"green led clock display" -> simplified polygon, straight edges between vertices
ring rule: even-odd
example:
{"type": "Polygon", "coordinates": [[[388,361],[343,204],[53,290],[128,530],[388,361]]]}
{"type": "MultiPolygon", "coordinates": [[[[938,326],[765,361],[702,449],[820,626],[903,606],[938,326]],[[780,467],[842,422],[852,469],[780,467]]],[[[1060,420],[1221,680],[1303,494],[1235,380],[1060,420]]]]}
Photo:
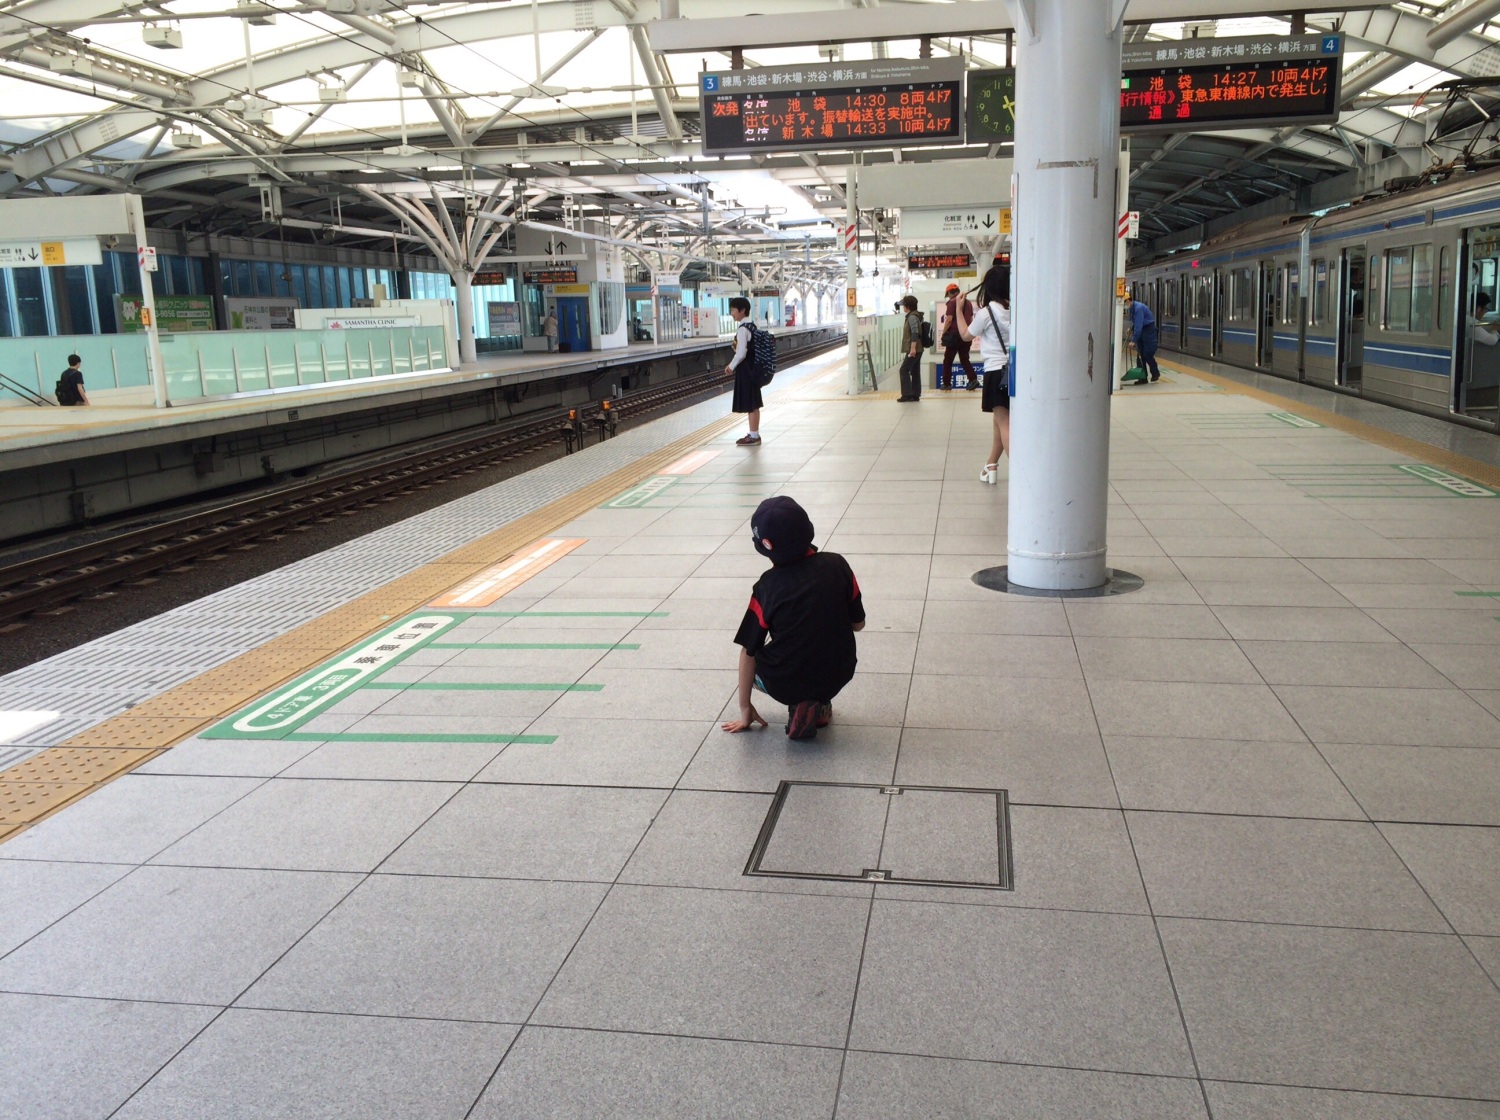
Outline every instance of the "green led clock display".
{"type": "Polygon", "coordinates": [[[992,143],[1013,142],[1015,134],[1015,68],[968,71],[967,140],[972,143],[992,143]]]}

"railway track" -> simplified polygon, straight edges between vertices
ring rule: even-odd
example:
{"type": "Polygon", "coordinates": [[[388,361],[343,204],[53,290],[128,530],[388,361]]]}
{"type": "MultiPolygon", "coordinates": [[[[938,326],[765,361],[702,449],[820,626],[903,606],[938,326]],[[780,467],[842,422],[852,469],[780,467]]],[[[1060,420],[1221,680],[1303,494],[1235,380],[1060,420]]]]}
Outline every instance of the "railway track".
{"type": "MultiPolygon", "coordinates": [[[[152,581],[158,574],[214,558],[360,511],[559,443],[578,439],[579,430],[604,438],[606,426],[595,421],[591,408],[555,408],[532,414],[438,448],[426,447],[381,463],[338,472],[267,494],[246,498],[0,568],[0,628],[12,629],[34,616],[61,612],[80,600],[111,595],[113,588],[152,581]]],[[[718,371],[627,394],[609,402],[614,421],[635,419],[719,389],[730,379],[718,371]]],[[[797,352],[788,359],[799,361],[843,343],[839,341],[797,352]]]]}

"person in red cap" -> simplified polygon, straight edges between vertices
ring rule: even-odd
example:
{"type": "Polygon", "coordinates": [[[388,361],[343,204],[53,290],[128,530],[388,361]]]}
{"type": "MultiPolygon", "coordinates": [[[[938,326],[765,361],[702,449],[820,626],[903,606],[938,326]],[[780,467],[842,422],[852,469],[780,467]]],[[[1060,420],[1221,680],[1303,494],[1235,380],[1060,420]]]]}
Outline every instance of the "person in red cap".
{"type": "Polygon", "coordinates": [[[735,733],[767,725],[752,703],[752,690],[757,688],[788,707],[787,737],[797,740],[810,739],[832,719],[832,699],[853,677],[857,661],[854,633],[865,628],[865,613],[858,582],[847,561],[838,554],[820,551],[813,546],[814,528],[805,510],[789,496],[777,496],[761,502],[752,518],[752,540],[756,551],[770,559],[773,566],[758,579],[734,642],[739,645],[739,718],[721,724],[724,731],[735,733]]]}
{"type": "Polygon", "coordinates": [[[946,385],[940,380],[938,388],[954,388],[953,364],[956,353],[966,374],[966,390],[973,390],[980,385],[971,360],[971,342],[963,337],[958,326],[960,305],[964,322],[971,322],[973,318],[973,304],[965,297],[961,296],[961,289],[957,283],[949,283],[945,293],[946,301],[940,338],[945,350],[940,376],[946,377],[946,385]]]}

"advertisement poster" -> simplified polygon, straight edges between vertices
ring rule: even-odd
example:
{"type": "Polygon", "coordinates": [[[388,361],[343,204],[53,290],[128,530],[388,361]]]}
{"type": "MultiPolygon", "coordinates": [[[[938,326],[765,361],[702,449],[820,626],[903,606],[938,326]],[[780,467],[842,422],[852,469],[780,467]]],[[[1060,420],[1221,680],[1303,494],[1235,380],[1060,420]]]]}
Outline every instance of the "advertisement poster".
{"type": "MultiPolygon", "coordinates": [[[[216,327],[212,297],[205,296],[166,296],[156,296],[155,302],[158,330],[162,332],[177,332],[214,331],[216,327]]],[[[144,330],[140,315],[143,299],[140,295],[115,295],[117,320],[121,333],[138,333],[144,330]]]]}
{"type": "Polygon", "coordinates": [[[521,336],[521,306],[519,302],[503,301],[493,301],[488,303],[489,337],[521,336]]]}
{"type": "Polygon", "coordinates": [[[295,297],[225,297],[225,304],[230,330],[286,330],[295,329],[295,312],[300,305],[295,297]]]}

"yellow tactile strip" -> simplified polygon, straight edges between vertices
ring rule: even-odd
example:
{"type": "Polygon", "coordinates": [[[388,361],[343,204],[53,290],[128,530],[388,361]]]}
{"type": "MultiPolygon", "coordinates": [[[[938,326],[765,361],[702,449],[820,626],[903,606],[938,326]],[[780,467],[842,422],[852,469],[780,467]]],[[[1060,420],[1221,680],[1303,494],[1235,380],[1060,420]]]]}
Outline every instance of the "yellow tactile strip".
{"type": "Polygon", "coordinates": [[[1160,363],[1178,372],[1218,386],[1224,390],[1274,405],[1280,409],[1354,436],[1421,462],[1446,469],[1491,486],[1500,486],[1500,469],[1484,462],[1407,437],[1307,404],[1241,384],[1231,379],[1159,358],[1160,363]]]}
{"type": "Polygon", "coordinates": [[[622,468],[228,662],[0,773],[0,843],[106,782],[129,770],[336,652],[378,630],[393,617],[406,614],[644,479],[742,422],[732,414],[639,459],[622,468]]]}

